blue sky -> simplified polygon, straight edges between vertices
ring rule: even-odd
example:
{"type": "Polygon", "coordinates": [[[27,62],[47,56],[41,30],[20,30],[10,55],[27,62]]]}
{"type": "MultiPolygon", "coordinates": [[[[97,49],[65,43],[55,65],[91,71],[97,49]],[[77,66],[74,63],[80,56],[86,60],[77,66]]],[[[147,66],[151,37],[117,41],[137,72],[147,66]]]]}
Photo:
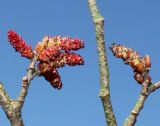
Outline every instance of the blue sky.
{"type": "MultiPolygon", "coordinates": [[[[12,1],[6,0],[0,0],[0,60],[0,79],[4,84],[7,91],[12,98],[16,98],[18,96],[21,84],[21,78],[26,74],[26,70],[29,63],[27,59],[20,57],[8,43],[6,34],[9,29],[13,29],[18,33],[34,48],[37,42],[41,40],[45,35],[49,35],[53,36],[57,35],[77,37],[83,39],[85,42],[85,48],[76,52],[83,56],[85,61],[85,66],[67,67],[59,70],[64,85],[61,91],[53,89],[48,82],[43,79],[45,78],[35,78],[32,82],[23,108],[22,113],[26,126],[91,126],[106,126],[101,102],[98,96],[99,88],[99,76],[96,45],[93,23],[91,19],[86,0],[30,0],[24,1],[16,0],[12,1]]],[[[138,51],[143,56],[147,54],[151,55],[152,62],[151,75],[154,82],[158,81],[160,78],[160,48],[160,13],[160,2],[157,0],[148,1],[142,0],[136,0],[132,1],[124,0],[119,1],[115,0],[102,0],[98,2],[98,6],[105,19],[105,34],[110,74],[110,80],[111,96],[114,109],[118,124],[121,125],[130,112],[138,97],[141,87],[135,82],[131,68],[123,63],[120,59],[114,58],[108,48],[113,42],[121,43],[138,51]]],[[[149,97],[142,112],[140,114],[136,126],[155,126],[160,124],[159,115],[160,117],[160,91],[158,90],[149,97]]],[[[9,123],[0,107],[0,125],[5,126],[9,126],[9,123]]]]}

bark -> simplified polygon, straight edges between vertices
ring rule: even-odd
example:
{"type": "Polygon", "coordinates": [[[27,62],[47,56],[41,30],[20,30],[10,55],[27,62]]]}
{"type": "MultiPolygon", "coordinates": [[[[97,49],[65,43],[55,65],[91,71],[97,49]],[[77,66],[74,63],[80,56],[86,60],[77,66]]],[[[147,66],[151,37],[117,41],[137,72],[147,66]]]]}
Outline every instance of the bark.
{"type": "Polygon", "coordinates": [[[13,105],[13,107],[12,105],[10,109],[8,109],[7,114],[7,116],[10,122],[11,126],[24,126],[23,120],[21,116],[21,110],[19,110],[16,108],[17,107],[13,105]]]}
{"type": "Polygon", "coordinates": [[[29,87],[31,80],[35,77],[37,73],[36,72],[35,65],[37,60],[37,56],[38,57],[36,53],[35,53],[34,57],[31,59],[31,63],[28,68],[26,76],[25,75],[22,79],[22,86],[20,91],[20,95],[18,96],[16,100],[11,99],[5,90],[3,85],[4,84],[0,83],[0,107],[1,105],[3,109],[6,114],[8,119],[9,119],[11,126],[24,126],[23,120],[21,116],[21,112],[25,99],[26,98],[29,87]]]}
{"type": "Polygon", "coordinates": [[[101,87],[99,95],[102,102],[106,119],[108,126],[117,126],[116,119],[114,115],[110,98],[109,78],[109,72],[107,60],[106,50],[105,46],[104,33],[104,19],[100,14],[98,9],[96,5],[96,1],[94,0],[88,0],[89,7],[93,20],[95,28],[96,37],[98,53],[98,57],[100,76],[100,85],[101,87]]]}
{"type": "Polygon", "coordinates": [[[151,93],[160,88],[160,81],[156,83],[155,84],[151,83],[147,86],[147,89],[144,85],[141,91],[138,99],[135,105],[130,114],[126,119],[124,123],[124,126],[134,126],[137,120],[138,116],[140,112],[143,108],[146,100],[151,93]]]}
{"type": "Polygon", "coordinates": [[[21,117],[17,117],[15,118],[11,118],[10,123],[11,121],[11,126],[24,126],[23,119],[22,121],[21,117]]]}

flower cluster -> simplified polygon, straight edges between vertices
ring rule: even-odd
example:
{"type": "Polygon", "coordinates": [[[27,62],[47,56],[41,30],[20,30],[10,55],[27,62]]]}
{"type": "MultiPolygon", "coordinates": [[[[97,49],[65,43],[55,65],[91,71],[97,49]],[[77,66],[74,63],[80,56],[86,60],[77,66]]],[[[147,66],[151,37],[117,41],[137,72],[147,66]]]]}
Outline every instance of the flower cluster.
{"type": "MultiPolygon", "coordinates": [[[[66,65],[72,66],[79,65],[83,65],[84,63],[83,58],[78,54],[73,53],[72,51],[74,51],[84,47],[84,42],[81,40],[77,38],[65,37],[58,36],[52,37],[47,36],[43,38],[42,42],[38,42],[38,43],[35,48],[36,54],[38,57],[39,64],[37,69],[39,70],[40,76],[43,76],[46,80],[50,82],[51,85],[55,88],[60,89],[62,88],[62,84],[60,76],[58,72],[58,68],[63,67],[66,65]]],[[[15,32],[16,31],[10,30],[8,32],[8,39],[10,43],[16,51],[21,53],[21,56],[25,57],[29,59],[33,58],[34,54],[32,50],[31,46],[27,45],[25,41],[21,38],[22,37],[15,32]]]]}
{"type": "MultiPolygon", "coordinates": [[[[41,75],[44,76],[45,79],[50,82],[50,83],[54,88],[61,89],[62,88],[62,84],[59,73],[58,73],[57,69],[53,69],[49,71],[45,71],[44,73],[43,69],[42,69],[43,73],[42,71],[41,75]]],[[[40,68],[44,67],[42,66],[44,65],[45,67],[45,64],[41,65],[43,64],[40,64],[39,67],[40,68]]]]}
{"type": "Polygon", "coordinates": [[[60,77],[57,70],[58,68],[63,67],[66,65],[72,66],[79,65],[83,65],[84,63],[83,58],[78,54],[76,54],[70,51],[72,50],[74,51],[84,47],[84,44],[82,40],[76,38],[76,39],[69,37],[63,37],[59,36],[51,37],[47,36],[43,38],[42,42],[39,42],[36,47],[35,49],[38,54],[38,60],[41,62],[38,64],[38,68],[40,72],[40,75],[45,77],[44,78],[48,81],[49,81],[54,88],[61,89],[62,85],[62,83],[60,79],[60,77]]]}
{"type": "Polygon", "coordinates": [[[25,57],[29,59],[31,59],[33,56],[33,52],[31,46],[27,45],[26,42],[22,39],[20,35],[18,35],[15,31],[11,30],[9,30],[8,33],[8,39],[10,43],[13,47],[13,49],[14,47],[16,51],[21,53],[21,56],[25,57]]]}
{"type": "Polygon", "coordinates": [[[75,38],[76,39],[69,37],[63,37],[59,36],[51,37],[47,36],[43,38],[42,42],[39,42],[36,47],[35,49],[39,54],[39,60],[44,62],[45,60],[45,62],[50,60],[54,60],[54,58],[58,56],[62,51],[66,52],[70,52],[71,50],[75,50],[74,51],[84,47],[84,42],[82,40],[75,38]]]}
{"type": "Polygon", "coordinates": [[[140,57],[139,53],[135,51],[131,48],[128,48],[119,44],[113,44],[110,48],[113,53],[113,54],[115,57],[123,59],[124,63],[130,65],[134,71],[134,77],[136,81],[140,84],[141,84],[146,80],[148,80],[150,83],[151,79],[150,76],[147,73],[147,78],[146,76],[146,72],[148,73],[148,72],[150,69],[151,65],[151,61],[149,55],[147,55],[144,57],[140,57]]]}

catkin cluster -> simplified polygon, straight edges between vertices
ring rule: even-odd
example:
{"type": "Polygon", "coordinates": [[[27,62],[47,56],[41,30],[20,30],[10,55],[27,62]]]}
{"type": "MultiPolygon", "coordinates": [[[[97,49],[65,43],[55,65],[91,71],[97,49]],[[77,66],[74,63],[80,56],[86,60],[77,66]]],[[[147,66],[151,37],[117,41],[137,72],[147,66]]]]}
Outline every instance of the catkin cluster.
{"type": "Polygon", "coordinates": [[[130,65],[134,72],[134,77],[136,81],[140,84],[141,84],[145,81],[149,81],[149,82],[151,81],[151,77],[148,74],[149,71],[151,66],[151,60],[149,56],[149,55],[144,56],[146,57],[140,57],[139,53],[135,51],[131,48],[128,48],[122,45],[118,44],[113,44],[110,48],[112,52],[115,57],[120,58],[125,62],[123,63],[130,65]]]}
{"type": "Polygon", "coordinates": [[[62,87],[62,83],[58,72],[57,69],[66,65],[72,66],[79,65],[83,65],[84,63],[83,58],[78,54],[72,52],[72,50],[74,51],[84,47],[84,44],[82,40],[75,38],[58,36],[52,37],[47,36],[43,38],[42,42],[39,42],[37,45],[35,49],[38,54],[39,52],[39,56],[38,59],[40,62],[38,65],[38,67],[41,72],[40,76],[44,76],[45,79],[50,82],[52,86],[58,89],[61,89],[62,87]]]}
{"type": "MultiPolygon", "coordinates": [[[[84,60],[83,59],[80,55],[72,52],[84,47],[84,42],[81,40],[77,38],[65,37],[57,36],[53,37],[47,36],[43,38],[42,42],[38,42],[35,48],[36,54],[38,55],[38,59],[37,60],[39,61],[38,65],[38,69],[40,72],[40,76],[43,76],[46,80],[50,82],[51,85],[55,88],[60,89],[62,88],[62,84],[60,76],[58,72],[58,68],[63,67],[66,65],[73,66],[78,65],[82,65],[84,64],[84,60]]],[[[9,30],[8,33],[8,39],[13,48],[15,48],[15,50],[21,54],[21,56],[25,57],[29,59],[32,59],[34,55],[33,51],[30,45],[29,45],[23,40],[21,36],[16,33],[15,31],[11,30],[9,30]]]]}

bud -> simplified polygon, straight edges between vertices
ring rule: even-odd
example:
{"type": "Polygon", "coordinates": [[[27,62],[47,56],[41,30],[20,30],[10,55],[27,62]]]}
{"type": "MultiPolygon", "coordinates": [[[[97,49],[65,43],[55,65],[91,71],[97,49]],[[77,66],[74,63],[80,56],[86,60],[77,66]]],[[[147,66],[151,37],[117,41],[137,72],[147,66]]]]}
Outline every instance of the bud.
{"type": "Polygon", "coordinates": [[[151,66],[151,60],[149,56],[150,55],[146,55],[144,58],[146,68],[150,68],[151,66]]]}
{"type": "Polygon", "coordinates": [[[126,52],[122,52],[122,56],[123,60],[126,60],[127,59],[127,55],[126,52]]]}
{"type": "Polygon", "coordinates": [[[45,36],[42,41],[43,42],[38,42],[38,43],[35,48],[36,52],[40,53],[41,52],[47,48],[48,47],[49,37],[50,36],[45,36]]]}
{"type": "Polygon", "coordinates": [[[60,56],[60,51],[56,49],[58,48],[51,47],[49,48],[48,48],[42,51],[39,55],[38,60],[45,62],[49,61],[50,60],[54,60],[59,54],[60,56]]]}
{"type": "Polygon", "coordinates": [[[64,36],[61,40],[61,43],[60,44],[63,50],[67,51],[74,50],[74,51],[84,47],[84,42],[81,40],[77,38],[65,37],[64,36]]]}
{"type": "Polygon", "coordinates": [[[135,59],[131,60],[130,64],[133,69],[134,69],[136,65],[140,63],[139,59],[135,59]]]}
{"type": "Polygon", "coordinates": [[[71,53],[66,53],[65,55],[66,63],[67,65],[72,66],[79,65],[83,65],[84,64],[84,60],[83,59],[79,54],[71,53]]]}
{"type": "Polygon", "coordinates": [[[136,64],[134,68],[135,72],[142,73],[144,72],[145,66],[144,68],[144,64],[145,63],[141,62],[137,64],[136,64]]]}
{"type": "Polygon", "coordinates": [[[57,70],[58,69],[54,69],[50,71],[49,71],[44,74],[44,78],[49,82],[50,82],[51,86],[53,86],[55,88],[60,90],[62,88],[62,84],[60,76],[57,70]]]}
{"type": "MultiPolygon", "coordinates": [[[[151,60],[149,56],[150,55],[147,55],[143,58],[142,56],[141,58],[138,52],[133,50],[132,48],[128,48],[122,45],[118,44],[116,44],[114,43],[110,48],[110,49],[115,57],[120,58],[124,61],[124,63],[131,66],[135,74],[134,77],[137,82],[141,84],[144,82],[144,75],[145,71],[150,69],[147,69],[151,67],[151,60]]],[[[146,78],[145,78],[147,81],[151,81],[151,79],[149,75],[148,74],[146,78]]]]}
{"type": "Polygon", "coordinates": [[[128,60],[129,59],[130,59],[133,53],[133,50],[132,49],[128,49],[126,52],[128,60]]]}
{"type": "Polygon", "coordinates": [[[49,65],[51,64],[40,62],[38,65],[38,70],[40,71],[40,75],[43,75],[47,72],[52,70],[51,66],[49,65]]]}
{"type": "Polygon", "coordinates": [[[136,81],[140,84],[142,84],[144,81],[144,77],[141,75],[143,74],[135,73],[134,77],[136,81]]]}
{"type": "Polygon", "coordinates": [[[26,42],[22,39],[20,35],[18,35],[15,31],[11,30],[9,30],[8,33],[8,40],[12,46],[17,52],[20,52],[22,57],[27,57],[25,58],[31,59],[33,56],[34,55],[32,50],[31,46],[26,44],[26,42]]]}
{"type": "Polygon", "coordinates": [[[35,51],[39,53],[43,51],[44,49],[44,44],[43,44],[40,42],[38,42],[35,48],[35,51]]]}
{"type": "Polygon", "coordinates": [[[84,47],[84,44],[82,40],[76,38],[66,37],[56,36],[54,37],[46,37],[41,41],[43,42],[38,43],[35,49],[39,54],[38,56],[38,60],[40,61],[38,65],[39,75],[44,77],[54,88],[60,89],[62,88],[62,84],[59,73],[58,73],[57,69],[66,65],[72,66],[79,65],[83,65],[84,63],[84,61],[82,57],[78,54],[71,52],[72,49],[74,51],[84,47]]]}
{"type": "Polygon", "coordinates": [[[115,57],[118,58],[122,58],[123,57],[122,53],[115,53],[115,57]]]}

